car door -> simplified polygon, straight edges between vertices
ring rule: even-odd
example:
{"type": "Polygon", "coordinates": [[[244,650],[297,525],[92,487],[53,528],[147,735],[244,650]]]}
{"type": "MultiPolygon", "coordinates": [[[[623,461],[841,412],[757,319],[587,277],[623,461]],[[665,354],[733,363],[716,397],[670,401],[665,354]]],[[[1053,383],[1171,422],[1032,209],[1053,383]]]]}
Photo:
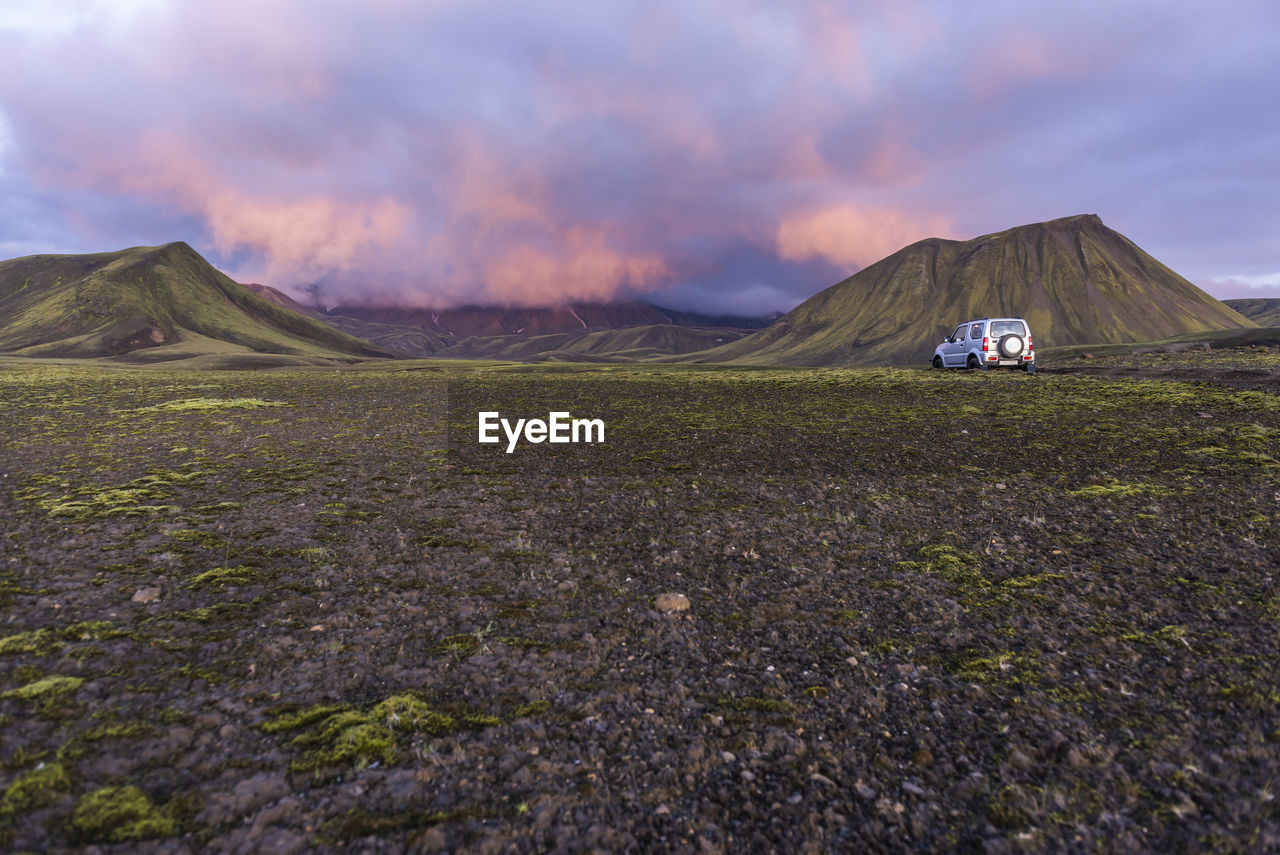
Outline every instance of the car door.
{"type": "Polygon", "coordinates": [[[944,365],[953,367],[958,366],[963,366],[964,362],[965,335],[967,326],[962,324],[952,333],[943,349],[943,357],[944,365]]]}

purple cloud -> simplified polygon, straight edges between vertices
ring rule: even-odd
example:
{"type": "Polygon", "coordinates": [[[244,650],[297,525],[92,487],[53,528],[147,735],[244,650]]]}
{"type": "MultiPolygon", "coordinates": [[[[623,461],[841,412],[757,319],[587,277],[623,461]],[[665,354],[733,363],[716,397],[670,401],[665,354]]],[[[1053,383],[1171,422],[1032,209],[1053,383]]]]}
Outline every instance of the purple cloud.
{"type": "Polygon", "coordinates": [[[80,252],[185,238],[235,276],[295,291],[316,285],[329,300],[357,297],[435,305],[482,300],[521,304],[640,295],[680,307],[780,310],[906,243],[932,235],[967,237],[1025,222],[1091,211],[1196,282],[1263,276],[1277,269],[1280,115],[1273,92],[1278,60],[1268,41],[1280,14],[1264,2],[1239,2],[1210,14],[1193,5],[1141,10],[1114,3],[965,8],[935,3],[765,3],[331,2],[237,1],[218,4],[150,4],[105,26],[92,17],[42,28],[38,18],[0,19],[0,48],[10,60],[0,74],[0,249],[80,252]]]}

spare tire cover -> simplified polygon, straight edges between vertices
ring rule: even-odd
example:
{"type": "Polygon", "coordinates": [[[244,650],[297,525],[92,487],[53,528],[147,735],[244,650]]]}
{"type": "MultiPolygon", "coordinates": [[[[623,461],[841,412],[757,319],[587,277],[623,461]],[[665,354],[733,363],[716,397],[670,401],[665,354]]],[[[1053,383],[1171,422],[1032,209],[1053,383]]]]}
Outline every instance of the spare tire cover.
{"type": "Polygon", "coordinates": [[[1024,343],[1023,338],[1015,334],[1007,334],[1000,339],[998,347],[1001,355],[1012,358],[1020,355],[1024,349],[1024,343]]]}

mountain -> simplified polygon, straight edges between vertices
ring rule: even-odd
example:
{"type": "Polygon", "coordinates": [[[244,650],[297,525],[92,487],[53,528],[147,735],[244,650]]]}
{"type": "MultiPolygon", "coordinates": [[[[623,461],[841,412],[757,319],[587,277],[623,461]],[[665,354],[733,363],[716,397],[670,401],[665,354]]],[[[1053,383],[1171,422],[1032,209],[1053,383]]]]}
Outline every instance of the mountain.
{"type": "Polygon", "coordinates": [[[438,353],[442,357],[497,359],[504,360],[550,360],[636,362],[701,351],[742,337],[746,331],[721,328],[699,328],[665,324],[528,336],[522,335],[470,337],[438,353]]]}
{"type": "Polygon", "coordinates": [[[453,337],[423,329],[413,325],[371,322],[336,314],[328,314],[318,307],[303,305],[278,289],[260,284],[247,284],[245,287],[267,300],[290,310],[316,319],[327,325],[401,356],[416,357],[427,357],[435,354],[455,343],[453,337]]]}
{"type": "MultiPolygon", "coordinates": [[[[122,361],[147,362],[203,356],[229,358],[257,354],[277,355],[276,363],[343,360],[393,355],[386,351],[255,294],[214,269],[186,243],[178,242],[154,247],[136,247],[115,252],[84,255],[36,255],[0,262],[0,353],[24,356],[65,357],[112,357],[122,361]]],[[[272,360],[259,360],[244,364],[270,364],[272,360]]]]}
{"type": "Polygon", "coordinates": [[[1250,299],[1234,299],[1222,301],[1227,305],[1261,327],[1280,327],[1280,298],[1252,298],[1250,299]]]}
{"type": "Polygon", "coordinates": [[[727,361],[795,365],[925,364],[938,342],[960,322],[977,317],[1018,316],[1027,318],[1037,347],[1150,340],[1193,331],[1256,327],[1255,323],[1196,287],[1092,215],[1081,215],[1008,229],[966,241],[931,238],[910,245],[815,295],[762,331],[688,359],[700,362],[727,361]]]}
{"type": "Polygon", "coordinates": [[[265,285],[252,284],[244,286],[276,304],[315,318],[350,334],[406,356],[511,359],[556,358],[613,358],[629,360],[688,353],[740,338],[745,332],[766,327],[772,318],[729,315],[713,315],[669,309],[638,301],[603,303],[574,303],[559,307],[519,308],[468,306],[450,309],[343,304],[328,310],[301,304],[283,292],[265,285]]]}
{"type": "Polygon", "coordinates": [[[618,301],[609,303],[579,302],[557,307],[513,308],[482,306],[465,306],[447,309],[353,305],[340,305],[323,313],[325,318],[345,317],[369,323],[416,327],[460,341],[469,337],[520,335],[529,336],[642,326],[663,325],[757,329],[767,326],[768,319],[726,315],[710,315],[666,309],[640,301],[618,301]]]}

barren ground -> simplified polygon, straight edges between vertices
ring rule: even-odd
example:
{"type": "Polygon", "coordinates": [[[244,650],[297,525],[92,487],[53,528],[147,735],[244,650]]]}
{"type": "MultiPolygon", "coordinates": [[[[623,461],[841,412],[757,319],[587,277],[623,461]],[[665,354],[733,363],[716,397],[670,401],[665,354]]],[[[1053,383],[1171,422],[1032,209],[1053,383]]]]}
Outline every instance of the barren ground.
{"type": "Polygon", "coordinates": [[[0,375],[0,849],[132,851],[623,851],[1265,851],[1280,848],[1280,521],[1280,400],[1275,389],[1109,377],[946,372],[412,365],[338,371],[186,373],[8,362],[0,375]],[[524,418],[562,409],[607,422],[604,446],[520,446],[513,454],[474,442],[477,410],[524,418]],[[687,596],[687,612],[658,611],[664,593],[687,596]]]}

